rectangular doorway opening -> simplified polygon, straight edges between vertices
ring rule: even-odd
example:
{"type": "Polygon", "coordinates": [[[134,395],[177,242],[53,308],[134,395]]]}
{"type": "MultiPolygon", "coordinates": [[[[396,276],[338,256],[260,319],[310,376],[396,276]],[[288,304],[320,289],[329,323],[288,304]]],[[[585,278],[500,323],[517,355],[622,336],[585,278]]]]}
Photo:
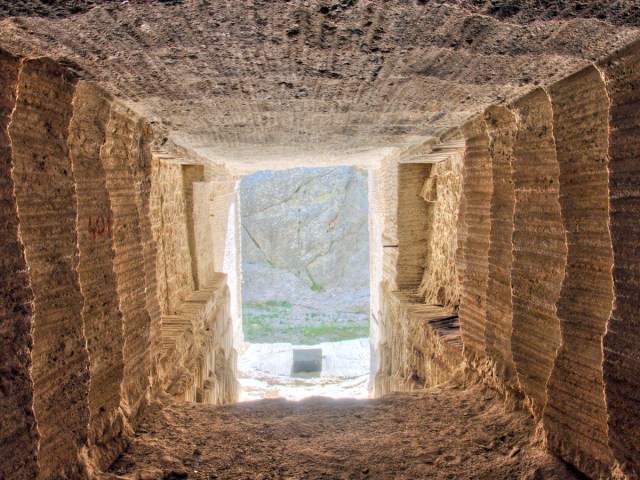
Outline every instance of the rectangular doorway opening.
{"type": "Polygon", "coordinates": [[[242,324],[244,339],[238,363],[238,376],[243,389],[242,400],[280,397],[297,400],[314,395],[342,398],[368,398],[370,367],[369,325],[370,321],[368,195],[367,171],[354,167],[338,166],[322,168],[301,168],[277,171],[262,171],[243,177],[240,183],[240,200],[242,251],[242,324]]]}

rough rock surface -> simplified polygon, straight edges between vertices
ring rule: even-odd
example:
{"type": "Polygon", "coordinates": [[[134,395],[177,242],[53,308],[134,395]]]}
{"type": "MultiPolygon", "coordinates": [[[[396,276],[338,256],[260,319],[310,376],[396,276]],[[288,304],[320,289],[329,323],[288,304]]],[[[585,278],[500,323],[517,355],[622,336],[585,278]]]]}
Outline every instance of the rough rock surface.
{"type": "MultiPolygon", "coordinates": [[[[632,87],[637,80],[638,42],[623,50],[545,89],[538,89],[507,106],[515,115],[515,124],[505,107],[493,107],[484,112],[491,138],[489,149],[493,172],[494,192],[491,201],[491,243],[489,251],[488,311],[484,350],[490,370],[481,365],[475,372],[507,393],[517,404],[521,399],[532,409],[550,448],[590,476],[637,475],[638,401],[635,374],[638,356],[632,343],[638,329],[632,307],[637,301],[636,289],[637,263],[634,244],[636,180],[633,173],[637,168],[635,125],[637,100],[632,87]],[[511,303],[498,293],[505,287],[504,270],[510,264],[511,303]],[[517,379],[513,378],[510,355],[517,370],[517,379]],[[515,203],[509,196],[512,181],[515,203]]],[[[474,264],[469,246],[471,230],[458,230],[460,245],[458,270],[468,280],[485,269],[481,264],[474,264]]],[[[471,319],[471,327],[478,323],[464,311],[465,290],[471,286],[464,281],[460,319],[462,333],[471,319]]],[[[468,185],[465,181],[460,209],[468,227],[469,221],[468,185]]],[[[465,350],[478,347],[465,340],[465,350]]]]}
{"type": "Polygon", "coordinates": [[[513,297],[513,324],[512,349],[519,380],[532,402],[531,406],[536,415],[540,416],[546,403],[546,386],[561,339],[560,325],[556,307],[565,273],[567,250],[559,200],[559,169],[553,132],[553,112],[549,96],[545,90],[537,88],[534,92],[519,100],[513,105],[518,124],[512,164],[515,196],[513,243],[513,260],[511,274],[513,297]]]}
{"type": "MultiPolygon", "coordinates": [[[[356,290],[368,287],[369,282],[368,247],[368,212],[366,172],[349,166],[323,169],[299,169],[283,171],[263,171],[243,178],[240,186],[243,264],[267,265],[294,273],[309,288],[316,290],[356,290]]],[[[244,298],[253,299],[252,277],[244,276],[244,298]]]]}
{"type": "Polygon", "coordinates": [[[576,458],[579,469],[604,475],[614,459],[606,444],[607,424],[603,375],[600,367],[603,357],[602,340],[613,304],[613,281],[611,269],[613,256],[608,220],[608,187],[609,177],[607,168],[609,103],[603,77],[596,67],[590,67],[554,85],[550,90],[554,117],[554,132],[559,169],[559,197],[567,243],[567,261],[557,309],[562,339],[547,386],[548,401],[544,413],[544,422],[550,444],[569,461],[576,458]]]}
{"type": "Polygon", "coordinates": [[[639,135],[640,103],[637,91],[640,62],[640,45],[635,43],[603,63],[610,98],[609,181],[610,228],[614,254],[613,273],[615,301],[604,339],[604,376],[607,405],[609,444],[616,459],[625,473],[631,476],[640,476],[640,377],[636,374],[640,369],[640,354],[638,347],[640,328],[637,312],[639,302],[640,268],[637,240],[640,236],[638,217],[640,210],[638,139],[639,135]]]}
{"type": "Polygon", "coordinates": [[[37,474],[36,456],[39,438],[35,425],[33,406],[33,384],[30,373],[32,362],[33,294],[28,273],[23,243],[19,233],[19,221],[15,196],[11,144],[8,129],[15,106],[19,71],[21,67],[19,59],[5,52],[0,52],[0,247],[3,257],[0,267],[0,299],[0,416],[2,424],[0,431],[0,477],[6,478],[12,475],[19,479],[35,478],[37,474]]]}
{"type": "Polygon", "coordinates": [[[513,316],[511,270],[513,255],[512,249],[513,219],[515,203],[514,185],[512,175],[513,150],[517,128],[515,115],[504,106],[487,108],[484,116],[490,141],[489,148],[493,187],[490,210],[490,220],[491,224],[488,257],[487,302],[486,309],[487,320],[486,335],[486,350],[493,374],[497,379],[496,385],[504,384],[512,389],[517,387],[516,371],[511,348],[512,320],[513,316]]]}
{"type": "Polygon", "coordinates": [[[91,379],[88,397],[90,415],[89,422],[89,457],[101,469],[106,469],[125,445],[125,418],[120,406],[124,364],[122,349],[124,344],[123,331],[123,317],[120,309],[116,277],[113,269],[115,257],[112,235],[114,222],[104,168],[100,159],[101,148],[106,139],[106,131],[112,99],[96,86],[82,81],[76,89],[74,114],[69,127],[69,147],[78,201],[77,214],[79,259],[78,268],[79,280],[84,300],[82,315],[90,363],[90,375],[91,379]]]}
{"type": "Polygon", "coordinates": [[[424,200],[428,202],[429,215],[431,219],[427,233],[428,239],[428,245],[422,281],[420,287],[420,293],[424,298],[425,304],[434,304],[455,308],[460,303],[460,288],[455,260],[457,245],[457,222],[462,186],[462,163],[460,159],[444,161],[433,166],[421,193],[424,200]]]}
{"type": "Polygon", "coordinates": [[[219,479],[316,479],[321,478],[378,479],[474,478],[483,479],[543,479],[566,480],[577,478],[563,463],[538,448],[532,440],[534,427],[531,417],[523,411],[507,412],[495,392],[479,387],[467,389],[450,384],[440,388],[432,388],[413,394],[399,393],[375,400],[335,400],[316,396],[296,403],[278,399],[263,400],[222,407],[171,403],[150,417],[128,450],[110,470],[114,478],[135,478],[158,479],[168,478],[219,479]]]}
{"type": "Polygon", "coordinates": [[[210,161],[224,162],[242,171],[261,169],[266,165],[367,164],[452,128],[489,105],[528,92],[533,86],[550,84],[584,65],[586,60],[603,56],[634,39],[639,10],[635,1],[576,3],[566,1],[542,2],[523,0],[505,3],[471,1],[383,2],[369,0],[341,3],[267,1],[243,2],[212,2],[205,0],[187,0],[180,2],[95,2],[96,7],[88,11],[89,2],[71,1],[49,5],[43,3],[5,2],[5,14],[62,15],[61,19],[27,16],[2,21],[0,37],[5,45],[30,55],[47,55],[61,59],[103,85],[152,123],[159,134],[210,161]]]}
{"type": "Polygon", "coordinates": [[[397,164],[392,170],[391,174],[396,187],[394,192],[397,196],[391,204],[396,221],[395,232],[387,232],[396,235],[390,237],[384,246],[386,251],[394,251],[391,257],[393,262],[387,264],[388,272],[388,278],[398,290],[416,291],[422,285],[424,266],[428,256],[429,234],[429,206],[422,196],[421,192],[425,182],[431,173],[432,166],[421,164],[397,164]]]}
{"type": "Polygon", "coordinates": [[[462,344],[458,316],[452,314],[449,308],[435,305],[424,305],[420,296],[397,292],[383,291],[382,317],[385,321],[380,324],[378,364],[373,386],[373,394],[378,397],[394,391],[412,391],[444,383],[460,373],[462,361],[462,344]]]}
{"type": "Polygon", "coordinates": [[[478,116],[461,127],[466,145],[463,159],[465,171],[463,189],[466,205],[464,216],[466,235],[464,250],[465,269],[460,304],[460,315],[465,320],[461,325],[461,334],[466,347],[465,352],[473,364],[483,360],[486,343],[487,313],[486,308],[487,296],[489,239],[491,226],[490,219],[490,203],[493,190],[491,179],[491,165],[489,153],[489,138],[485,118],[478,116]]]}
{"type": "Polygon", "coordinates": [[[71,161],[67,144],[67,138],[73,111],[72,102],[75,90],[75,80],[67,70],[49,59],[25,60],[21,71],[17,101],[10,128],[14,166],[15,191],[22,238],[34,296],[33,365],[32,376],[34,384],[33,406],[40,436],[38,461],[41,477],[67,476],[82,479],[86,474],[79,459],[87,437],[89,411],[87,397],[89,386],[89,362],[82,320],[83,297],[77,273],[78,259],[76,222],[77,201],[71,161]]]}
{"type": "Polygon", "coordinates": [[[141,219],[136,203],[136,184],[137,170],[141,168],[140,157],[135,155],[133,150],[140,141],[137,122],[129,116],[130,112],[118,105],[114,105],[111,110],[101,157],[106,174],[106,184],[110,194],[113,219],[114,271],[117,279],[118,295],[123,316],[123,338],[124,377],[122,388],[123,402],[130,415],[130,421],[134,426],[139,421],[149,400],[151,358],[150,354],[151,336],[150,338],[151,318],[146,306],[146,293],[144,259],[141,229],[141,219]]]}
{"type": "MultiPolygon", "coordinates": [[[[233,173],[289,165],[364,164],[372,166],[372,230],[374,352],[379,339],[391,340],[377,352],[385,375],[381,385],[416,385],[438,363],[437,339],[424,327],[432,306],[395,300],[418,293],[431,254],[442,246],[430,230],[437,218],[430,204],[433,168],[435,142],[467,144],[456,232],[456,268],[463,302],[460,314],[466,357],[469,377],[481,377],[509,394],[513,406],[530,405],[545,445],[590,476],[638,477],[640,461],[639,339],[638,178],[638,80],[640,43],[633,44],[596,65],[603,77],[593,71],[554,82],[637,38],[637,2],[453,2],[360,1],[326,5],[311,2],[186,0],[176,5],[163,2],[102,3],[88,11],[84,2],[13,2],[1,11],[35,15],[0,21],[0,42],[13,52],[41,58],[19,60],[2,53],[0,120],[3,274],[0,338],[1,475],[11,478],[81,477],[120,449],[162,388],[182,399],[232,401],[239,294],[237,179],[215,165],[225,163],[233,173]],[[113,271],[107,238],[94,255],[82,230],[105,231],[85,217],[97,206],[108,208],[99,167],[89,160],[98,149],[111,211],[113,271]],[[118,314],[100,317],[101,295],[115,288],[122,317],[122,345],[117,334],[96,346],[118,314]],[[102,102],[104,92],[84,103],[74,74],[42,55],[54,57],[86,79],[96,79],[120,100],[102,102]],[[133,112],[146,116],[165,151],[153,154],[182,166],[162,173],[152,168],[150,125],[133,112]],[[161,197],[176,228],[158,228],[161,197]],[[94,286],[87,272],[93,260],[106,281],[94,286]],[[495,125],[496,108],[514,113],[515,124],[506,112],[503,126],[495,125]],[[457,128],[476,113],[480,128],[457,128]],[[214,293],[202,279],[222,279],[227,274],[214,293]],[[170,259],[158,269],[161,241],[170,259]],[[88,178],[97,182],[97,196],[87,195],[88,178]],[[117,397],[120,355],[123,363],[119,407],[117,397]],[[171,305],[177,316],[161,316],[161,306],[171,305]],[[210,254],[201,252],[210,226],[210,254]],[[175,283],[192,278],[194,291],[175,283]],[[514,292],[492,305],[491,296],[514,292]],[[95,171],[80,173],[84,159],[95,171]],[[112,347],[117,358],[101,363],[112,347]],[[118,409],[126,420],[119,433],[118,409]],[[511,375],[509,350],[517,373],[511,375]],[[112,396],[99,395],[105,384],[112,396]]],[[[357,435],[343,435],[344,449],[336,458],[348,458],[355,439],[364,439],[367,459],[378,441],[396,471],[411,450],[393,450],[403,439],[355,430],[357,435]]],[[[463,428],[490,430],[500,416],[495,410],[487,424],[464,424],[450,431],[446,397],[435,404],[438,433],[462,438],[463,428]]],[[[476,474],[482,451],[468,463],[448,465],[453,476],[476,474]]],[[[389,433],[411,431],[399,414],[384,426],[389,433]]],[[[507,470],[503,476],[545,477],[545,471],[507,470]]],[[[273,454],[257,465],[270,472],[273,454]]],[[[417,417],[421,433],[429,417],[417,417]]],[[[475,392],[468,403],[481,405],[475,392]]],[[[250,450],[243,435],[241,453],[250,450]]],[[[427,285],[437,293],[443,285],[427,285]]]]}

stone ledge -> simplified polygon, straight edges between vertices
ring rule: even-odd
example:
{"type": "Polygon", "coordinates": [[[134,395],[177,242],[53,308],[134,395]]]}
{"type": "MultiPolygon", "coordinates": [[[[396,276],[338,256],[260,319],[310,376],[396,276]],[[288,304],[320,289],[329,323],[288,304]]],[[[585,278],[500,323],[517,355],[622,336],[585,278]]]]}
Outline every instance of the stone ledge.
{"type": "Polygon", "coordinates": [[[202,403],[226,403],[236,400],[238,392],[237,382],[235,378],[236,364],[236,353],[233,347],[231,318],[229,314],[229,290],[226,284],[226,274],[215,273],[210,283],[188,295],[179,307],[177,315],[167,315],[162,317],[162,334],[163,352],[160,364],[160,376],[163,386],[170,395],[189,401],[196,401],[202,403]]]}
{"type": "Polygon", "coordinates": [[[422,304],[419,295],[403,292],[382,290],[383,316],[385,320],[381,326],[381,346],[379,354],[379,367],[375,381],[375,395],[380,396],[393,391],[411,391],[439,384],[451,378],[463,363],[462,342],[458,317],[451,309],[435,305],[422,304]]]}

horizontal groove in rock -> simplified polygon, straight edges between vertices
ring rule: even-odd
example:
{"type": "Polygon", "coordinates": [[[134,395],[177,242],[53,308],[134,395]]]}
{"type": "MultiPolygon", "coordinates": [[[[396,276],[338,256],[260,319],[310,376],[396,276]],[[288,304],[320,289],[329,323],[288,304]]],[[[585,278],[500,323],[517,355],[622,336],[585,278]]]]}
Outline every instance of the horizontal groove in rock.
{"type": "Polygon", "coordinates": [[[463,195],[465,203],[464,221],[466,225],[466,237],[464,241],[464,279],[461,292],[460,317],[462,337],[465,345],[465,353],[471,358],[484,356],[486,345],[485,331],[486,327],[486,296],[487,292],[489,236],[491,227],[489,212],[493,186],[489,153],[489,140],[485,119],[478,116],[461,127],[466,140],[466,147],[464,155],[464,166],[463,195]]]}
{"type": "Polygon", "coordinates": [[[487,321],[486,333],[487,355],[493,364],[493,369],[499,385],[503,382],[512,389],[517,388],[517,380],[511,348],[512,322],[513,315],[511,283],[513,221],[515,202],[514,184],[512,177],[512,158],[517,129],[516,119],[513,113],[505,107],[497,106],[486,110],[484,115],[490,140],[489,149],[493,186],[490,210],[491,229],[488,256],[487,321]]]}
{"type": "Polygon", "coordinates": [[[554,118],[554,133],[560,173],[559,197],[567,243],[567,265],[557,308],[561,331],[561,343],[547,387],[547,402],[544,414],[544,424],[549,444],[568,461],[592,476],[606,475],[611,469],[613,458],[607,444],[607,422],[602,371],[602,340],[613,303],[613,280],[611,274],[613,256],[608,221],[608,168],[607,163],[609,102],[603,78],[594,66],[584,70],[550,87],[554,118]]]}
{"type": "Polygon", "coordinates": [[[638,154],[640,135],[640,97],[638,93],[638,83],[640,79],[640,43],[636,42],[601,64],[606,75],[608,91],[610,98],[609,189],[610,225],[614,260],[613,276],[615,301],[604,339],[604,376],[608,418],[609,445],[622,470],[632,478],[640,476],[640,380],[640,357],[637,352],[640,341],[640,321],[638,317],[638,306],[640,302],[640,257],[639,253],[640,223],[640,160],[638,154]]]}
{"type": "Polygon", "coordinates": [[[145,262],[136,193],[137,171],[140,167],[139,151],[135,146],[140,140],[135,121],[130,118],[127,110],[117,104],[113,104],[107,124],[105,142],[100,153],[102,163],[106,176],[106,185],[110,197],[113,220],[114,271],[116,276],[118,295],[123,316],[123,356],[124,366],[122,390],[122,399],[128,411],[130,424],[136,426],[148,401],[151,365],[150,352],[150,317],[146,307],[145,262]]]}
{"type": "Polygon", "coordinates": [[[106,469],[124,447],[123,428],[124,419],[120,407],[124,364],[122,353],[123,346],[122,315],[119,306],[116,277],[113,270],[114,254],[112,239],[113,221],[105,174],[100,158],[100,151],[105,141],[106,129],[112,100],[98,88],[86,82],[80,82],[75,92],[73,117],[70,125],[68,142],[75,180],[78,203],[77,217],[79,258],[78,269],[80,284],[84,298],[83,317],[90,361],[91,380],[88,398],[90,412],[89,425],[89,454],[92,461],[101,469],[106,469]]]}
{"type": "Polygon", "coordinates": [[[36,455],[39,441],[33,409],[33,384],[31,378],[32,354],[33,296],[22,242],[19,232],[19,222],[14,187],[11,141],[8,130],[16,100],[20,60],[6,52],[0,50],[0,249],[4,258],[0,264],[0,359],[0,385],[11,385],[10,389],[0,388],[0,416],[2,423],[0,430],[0,478],[13,478],[17,480],[31,480],[37,477],[38,471],[36,455]]]}
{"type": "Polygon", "coordinates": [[[136,189],[136,206],[138,210],[138,215],[142,248],[144,271],[145,308],[149,317],[149,335],[150,345],[149,349],[150,373],[150,380],[153,386],[158,383],[156,367],[159,361],[162,351],[161,328],[161,310],[158,297],[157,266],[157,245],[152,231],[153,227],[150,215],[150,203],[152,178],[151,174],[152,158],[151,149],[152,133],[147,123],[142,119],[136,117],[132,111],[126,110],[127,115],[134,126],[133,136],[135,140],[131,145],[130,155],[135,159],[134,182],[136,189]]]}
{"type": "Polygon", "coordinates": [[[71,118],[75,81],[67,71],[50,59],[25,60],[20,77],[17,103],[10,129],[13,148],[15,189],[22,236],[33,288],[35,317],[33,336],[33,357],[34,409],[41,438],[38,456],[39,478],[83,478],[87,475],[79,459],[80,451],[86,441],[89,412],[87,398],[89,383],[89,366],[82,320],[83,297],[80,290],[77,269],[76,194],[71,162],[66,142],[71,118]]]}
{"type": "Polygon", "coordinates": [[[437,385],[450,379],[462,361],[462,345],[458,317],[451,314],[450,309],[440,306],[424,304],[420,296],[399,292],[392,292],[383,288],[382,297],[384,320],[381,325],[381,347],[380,366],[376,374],[374,395],[378,397],[396,391],[410,391],[437,385]]]}
{"type": "Polygon", "coordinates": [[[511,274],[511,281],[513,293],[513,332],[511,340],[513,357],[517,370],[519,382],[530,401],[533,412],[539,419],[546,403],[546,386],[560,342],[560,329],[556,311],[556,303],[559,296],[566,262],[566,244],[558,197],[559,167],[556,157],[553,133],[553,113],[549,97],[543,89],[539,89],[513,103],[512,108],[518,121],[518,130],[513,152],[512,169],[515,196],[513,242],[513,260],[511,274]]]}
{"type": "Polygon", "coordinates": [[[427,254],[419,293],[424,297],[425,304],[442,305],[452,309],[459,305],[460,297],[460,286],[455,262],[457,238],[456,232],[458,212],[462,190],[462,170],[460,162],[455,158],[432,165],[430,176],[426,181],[424,185],[431,184],[433,199],[427,203],[429,211],[429,223],[427,235],[427,254]]]}
{"type": "Polygon", "coordinates": [[[153,169],[154,181],[152,186],[151,211],[154,219],[153,230],[157,245],[159,281],[158,286],[158,297],[160,301],[162,315],[171,315],[175,313],[185,299],[194,289],[193,277],[191,271],[191,263],[186,222],[175,221],[187,217],[185,198],[183,186],[181,165],[163,164],[160,160],[154,159],[153,169]]]}
{"type": "Polygon", "coordinates": [[[431,170],[432,166],[428,164],[397,164],[397,182],[403,187],[396,190],[398,196],[397,203],[397,219],[398,256],[396,262],[396,283],[399,290],[405,289],[417,291],[421,283],[427,251],[428,207],[420,195],[422,187],[431,170]]]}

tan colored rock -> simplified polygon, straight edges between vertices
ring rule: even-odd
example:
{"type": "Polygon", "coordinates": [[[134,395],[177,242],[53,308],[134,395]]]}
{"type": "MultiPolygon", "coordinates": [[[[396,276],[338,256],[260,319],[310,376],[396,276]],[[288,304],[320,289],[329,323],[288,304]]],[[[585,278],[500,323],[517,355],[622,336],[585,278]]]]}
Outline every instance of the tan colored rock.
{"type": "Polygon", "coordinates": [[[186,201],[183,180],[183,166],[179,163],[169,163],[154,157],[151,203],[151,214],[154,220],[153,232],[157,247],[158,297],[160,301],[162,315],[171,315],[176,313],[188,295],[194,291],[194,277],[192,271],[192,258],[190,252],[190,243],[187,224],[190,215],[186,201]]]}
{"type": "Polygon", "coordinates": [[[418,390],[434,386],[452,379],[458,372],[462,363],[462,343],[457,315],[452,315],[450,309],[444,307],[424,304],[420,296],[399,292],[393,292],[383,289],[382,319],[380,335],[380,357],[374,385],[374,396],[379,397],[395,391],[409,391],[418,390]]]}
{"type": "MultiPolygon", "coordinates": [[[[184,193],[184,197],[186,204],[186,217],[189,245],[190,258],[191,264],[194,287],[198,289],[200,284],[206,284],[206,278],[200,279],[198,267],[198,253],[196,249],[196,235],[194,183],[204,181],[204,165],[182,165],[182,176],[184,193]]],[[[208,245],[212,251],[211,244],[209,240],[208,245]]]]}
{"type": "Polygon", "coordinates": [[[491,366],[491,375],[496,386],[514,391],[519,390],[511,346],[512,325],[513,317],[511,273],[513,258],[513,244],[512,239],[514,224],[515,195],[512,174],[513,151],[517,130],[516,118],[510,110],[503,106],[492,106],[485,111],[484,116],[490,141],[489,146],[493,187],[490,210],[491,229],[488,258],[486,349],[491,366]]]}
{"type": "Polygon", "coordinates": [[[567,262],[560,296],[557,302],[557,315],[560,321],[561,341],[547,386],[547,403],[544,412],[544,426],[550,446],[582,471],[594,476],[606,476],[611,470],[613,458],[607,444],[607,420],[602,369],[602,340],[613,303],[613,283],[612,274],[613,256],[608,221],[609,216],[608,173],[607,165],[609,101],[603,77],[595,67],[588,68],[550,87],[553,110],[555,144],[560,171],[559,180],[559,197],[567,244],[567,262]]]}
{"type": "Polygon", "coordinates": [[[122,351],[124,343],[122,313],[120,309],[116,278],[113,268],[115,256],[112,239],[114,222],[105,174],[100,157],[100,151],[105,141],[112,99],[101,89],[87,82],[80,82],[75,92],[73,116],[69,128],[68,144],[76,185],[79,262],[78,267],[79,280],[84,300],[82,315],[90,363],[89,373],[91,378],[88,395],[89,411],[89,458],[99,469],[104,470],[109,466],[125,446],[125,419],[120,407],[124,365],[122,351]]]}
{"type": "Polygon", "coordinates": [[[429,179],[424,183],[422,196],[428,203],[430,223],[428,227],[427,240],[428,245],[423,274],[419,291],[424,297],[425,304],[442,305],[452,309],[458,306],[460,301],[460,286],[455,261],[457,246],[457,222],[462,186],[462,162],[450,160],[432,165],[429,179]]]}
{"type": "Polygon", "coordinates": [[[638,154],[640,133],[640,98],[638,90],[638,82],[640,78],[640,44],[636,42],[612,56],[601,64],[607,80],[607,88],[611,103],[609,117],[609,190],[610,226],[614,260],[613,275],[615,300],[604,338],[604,377],[608,422],[609,445],[622,471],[631,478],[640,476],[640,378],[640,351],[638,347],[640,338],[640,323],[638,319],[638,306],[640,302],[640,260],[638,256],[638,241],[640,233],[640,166],[638,154]]]}
{"type": "Polygon", "coordinates": [[[162,376],[164,389],[173,396],[189,401],[219,404],[233,402],[238,399],[239,387],[236,377],[236,365],[237,361],[233,336],[233,324],[230,312],[230,297],[225,274],[213,274],[211,285],[205,285],[187,297],[175,315],[163,316],[163,340],[164,352],[162,360],[162,376]]]}
{"type": "Polygon", "coordinates": [[[135,123],[134,138],[129,155],[135,159],[134,168],[135,175],[136,201],[140,223],[140,230],[144,260],[145,290],[145,306],[150,318],[149,332],[151,345],[149,353],[151,362],[150,379],[154,395],[160,393],[160,384],[157,368],[162,352],[161,327],[161,311],[157,292],[158,288],[157,273],[157,245],[153,236],[153,221],[150,214],[150,203],[152,184],[151,166],[152,162],[151,144],[153,140],[152,130],[145,120],[134,116],[132,111],[128,111],[129,116],[135,123]]]}
{"type": "Polygon", "coordinates": [[[211,202],[214,186],[213,182],[198,182],[193,182],[193,211],[194,239],[195,261],[197,272],[198,282],[205,285],[211,282],[214,270],[214,255],[213,238],[215,234],[213,228],[211,202]]]}
{"type": "Polygon", "coordinates": [[[70,156],[66,142],[73,111],[72,102],[75,90],[75,80],[66,69],[48,59],[24,60],[19,82],[17,103],[9,130],[13,151],[15,191],[21,232],[34,296],[33,364],[32,375],[34,386],[33,404],[40,440],[38,456],[39,478],[84,478],[87,474],[80,458],[88,435],[89,408],[87,398],[89,387],[89,362],[82,315],[83,299],[78,278],[78,261],[76,219],[76,193],[70,156]]]}
{"type": "Polygon", "coordinates": [[[422,281],[423,273],[427,252],[429,213],[428,206],[420,194],[422,188],[431,171],[431,164],[396,164],[398,188],[396,186],[397,198],[397,257],[395,261],[395,283],[398,290],[417,291],[422,281]]]}
{"type": "Polygon", "coordinates": [[[515,196],[513,243],[513,261],[511,273],[511,282],[513,293],[513,332],[511,340],[512,351],[520,383],[536,417],[540,418],[546,402],[546,386],[560,342],[560,323],[555,310],[565,272],[567,249],[559,202],[559,170],[553,134],[553,113],[550,100],[545,90],[539,88],[511,105],[518,121],[518,130],[514,147],[512,166],[515,196]]]}
{"type": "Polygon", "coordinates": [[[140,131],[130,112],[119,104],[113,104],[107,126],[105,143],[101,150],[101,159],[106,175],[106,185],[109,193],[113,215],[113,244],[115,253],[114,267],[118,288],[118,295],[123,316],[123,343],[124,375],[122,389],[123,408],[133,428],[138,424],[149,401],[151,369],[151,318],[147,308],[145,260],[141,224],[141,216],[137,204],[136,184],[140,176],[139,170],[146,168],[137,146],[140,141],[140,131]]]}
{"type": "Polygon", "coordinates": [[[23,243],[20,235],[13,172],[12,145],[8,130],[16,102],[18,79],[22,61],[6,52],[0,50],[0,250],[2,257],[0,264],[0,349],[0,453],[0,478],[12,478],[18,480],[30,480],[37,477],[38,471],[36,456],[39,440],[33,408],[33,393],[34,387],[31,377],[33,339],[32,335],[34,311],[33,294],[26,262],[23,243]]]}
{"type": "Polygon", "coordinates": [[[464,275],[461,288],[460,317],[462,338],[465,346],[465,356],[473,363],[482,362],[485,354],[486,342],[486,302],[488,275],[488,258],[490,227],[490,208],[493,186],[489,153],[489,141],[486,122],[480,115],[460,127],[466,142],[464,157],[463,186],[462,194],[465,202],[464,213],[464,220],[466,227],[466,237],[464,241],[464,275]]]}

